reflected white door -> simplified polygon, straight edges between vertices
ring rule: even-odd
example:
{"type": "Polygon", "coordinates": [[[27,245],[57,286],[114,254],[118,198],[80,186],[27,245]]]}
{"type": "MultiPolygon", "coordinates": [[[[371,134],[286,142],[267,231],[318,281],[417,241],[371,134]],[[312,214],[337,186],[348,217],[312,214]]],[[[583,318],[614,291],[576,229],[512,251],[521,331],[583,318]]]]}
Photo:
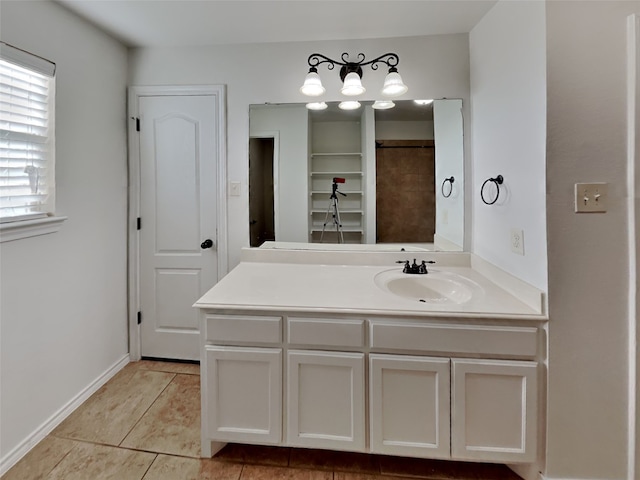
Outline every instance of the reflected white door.
{"type": "Polygon", "coordinates": [[[197,309],[192,307],[193,303],[217,282],[217,176],[217,97],[213,95],[148,96],[139,98],[140,134],[140,210],[141,224],[139,242],[139,267],[141,323],[141,356],[194,360],[199,358],[199,326],[197,309]]]}

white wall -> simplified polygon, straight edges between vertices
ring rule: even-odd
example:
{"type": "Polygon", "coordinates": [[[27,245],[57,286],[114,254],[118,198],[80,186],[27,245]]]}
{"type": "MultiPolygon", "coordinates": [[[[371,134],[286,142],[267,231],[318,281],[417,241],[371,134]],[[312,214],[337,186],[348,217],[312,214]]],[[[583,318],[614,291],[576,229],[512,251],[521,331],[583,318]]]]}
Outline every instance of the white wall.
{"type": "Polygon", "coordinates": [[[613,480],[638,477],[640,473],[627,477],[627,437],[631,422],[627,415],[628,401],[628,324],[638,319],[628,317],[628,271],[629,267],[627,206],[631,193],[627,191],[626,110],[626,16],[640,12],[640,2],[636,1],[547,2],[547,31],[548,113],[547,180],[549,283],[549,365],[547,471],[549,478],[581,478],[613,480]],[[575,214],[573,204],[574,182],[604,181],[609,183],[608,213],[604,214],[575,214]]]}
{"type": "Polygon", "coordinates": [[[308,122],[308,111],[304,105],[291,105],[265,106],[261,105],[252,108],[251,117],[250,134],[254,136],[263,132],[278,131],[278,144],[277,161],[274,157],[274,175],[278,179],[275,188],[277,195],[274,199],[275,219],[275,240],[283,242],[307,242],[309,237],[308,228],[308,122]]]}
{"type": "Polygon", "coordinates": [[[436,100],[433,105],[434,117],[435,157],[436,201],[436,245],[444,240],[448,243],[450,248],[455,246],[462,250],[464,243],[465,191],[464,157],[463,144],[461,140],[464,136],[462,110],[462,100],[436,100]],[[444,179],[454,177],[454,182],[442,187],[444,179]],[[443,188],[448,197],[443,196],[443,188]]]}
{"type": "Polygon", "coordinates": [[[434,126],[433,121],[377,121],[375,124],[375,136],[376,140],[434,140],[434,126]]]}
{"type": "Polygon", "coordinates": [[[3,41],[54,61],[57,65],[56,120],[56,152],[57,212],[69,217],[59,233],[0,243],[1,308],[0,316],[0,463],[30,435],[68,402],[127,353],[126,227],[127,183],[126,154],[126,84],[127,50],[121,45],[51,1],[1,1],[0,35],[3,41]]]}
{"type": "MultiPolygon", "coordinates": [[[[468,35],[461,34],[387,39],[235,45],[184,49],[134,49],[130,56],[130,85],[188,84],[227,84],[228,177],[230,181],[242,181],[243,195],[239,197],[230,197],[228,203],[229,233],[229,263],[230,269],[239,262],[240,248],[249,245],[247,178],[248,180],[248,113],[250,104],[301,102],[309,101],[298,91],[308,70],[307,59],[311,53],[318,52],[337,59],[344,52],[357,53],[362,52],[369,58],[391,51],[399,54],[400,62],[398,68],[410,91],[400,99],[421,98],[462,98],[466,106],[469,96],[469,76],[468,35]]],[[[364,100],[373,100],[382,85],[386,72],[381,68],[375,71],[365,67],[363,81],[367,89],[364,100]]],[[[320,66],[319,73],[327,90],[325,101],[336,101],[340,99],[338,73],[320,66]]]]}
{"type": "Polygon", "coordinates": [[[543,290],[547,290],[545,192],[546,61],[545,52],[545,3],[538,1],[500,1],[474,28],[470,34],[471,116],[472,170],[471,174],[472,216],[472,251],[493,264],[543,290]],[[480,188],[485,179],[502,175],[504,179],[499,200],[492,206],[485,205],[480,198],[480,188]],[[510,235],[512,228],[522,229],[524,233],[524,256],[511,252],[510,235]]]}

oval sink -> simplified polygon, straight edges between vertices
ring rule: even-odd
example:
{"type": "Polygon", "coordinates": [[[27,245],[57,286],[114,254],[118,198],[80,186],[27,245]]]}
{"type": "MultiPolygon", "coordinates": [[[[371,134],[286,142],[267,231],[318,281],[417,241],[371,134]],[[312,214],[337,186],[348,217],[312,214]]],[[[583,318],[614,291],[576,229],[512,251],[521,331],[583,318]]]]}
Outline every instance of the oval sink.
{"type": "Polygon", "coordinates": [[[386,291],[402,298],[418,302],[436,304],[462,304],[471,300],[481,287],[474,282],[459,275],[453,273],[437,271],[432,271],[427,274],[419,275],[405,274],[396,270],[378,273],[373,280],[377,286],[386,291]]]}

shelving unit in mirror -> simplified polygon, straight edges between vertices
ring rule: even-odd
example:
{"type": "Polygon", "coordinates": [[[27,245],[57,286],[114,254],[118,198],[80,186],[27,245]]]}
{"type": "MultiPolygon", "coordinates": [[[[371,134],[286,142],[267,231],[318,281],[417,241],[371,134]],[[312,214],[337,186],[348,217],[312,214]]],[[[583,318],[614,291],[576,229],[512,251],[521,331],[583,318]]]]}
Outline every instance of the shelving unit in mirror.
{"type": "Polygon", "coordinates": [[[310,242],[335,243],[348,243],[357,244],[364,243],[365,203],[366,199],[365,184],[366,165],[361,146],[361,118],[350,118],[345,120],[330,120],[316,119],[311,121],[311,152],[309,158],[309,238],[310,242]],[[333,218],[334,212],[332,206],[333,182],[336,177],[344,181],[339,184],[339,194],[336,199],[339,216],[339,228],[333,218]]]}

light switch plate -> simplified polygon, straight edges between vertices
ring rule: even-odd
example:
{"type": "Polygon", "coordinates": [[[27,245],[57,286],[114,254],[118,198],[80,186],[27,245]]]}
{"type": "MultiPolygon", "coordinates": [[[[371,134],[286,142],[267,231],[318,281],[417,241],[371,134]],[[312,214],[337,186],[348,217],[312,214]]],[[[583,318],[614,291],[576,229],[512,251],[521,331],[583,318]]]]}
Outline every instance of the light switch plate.
{"type": "Polygon", "coordinates": [[[522,229],[512,228],[511,231],[510,243],[512,252],[520,255],[524,255],[524,238],[522,229]]]}
{"type": "Polygon", "coordinates": [[[241,192],[241,184],[242,183],[233,181],[231,182],[230,183],[230,196],[240,196],[241,192]]]}
{"type": "Polygon", "coordinates": [[[599,182],[595,183],[575,183],[575,212],[580,213],[603,213],[607,211],[607,204],[608,184],[603,182],[599,182]]]}

